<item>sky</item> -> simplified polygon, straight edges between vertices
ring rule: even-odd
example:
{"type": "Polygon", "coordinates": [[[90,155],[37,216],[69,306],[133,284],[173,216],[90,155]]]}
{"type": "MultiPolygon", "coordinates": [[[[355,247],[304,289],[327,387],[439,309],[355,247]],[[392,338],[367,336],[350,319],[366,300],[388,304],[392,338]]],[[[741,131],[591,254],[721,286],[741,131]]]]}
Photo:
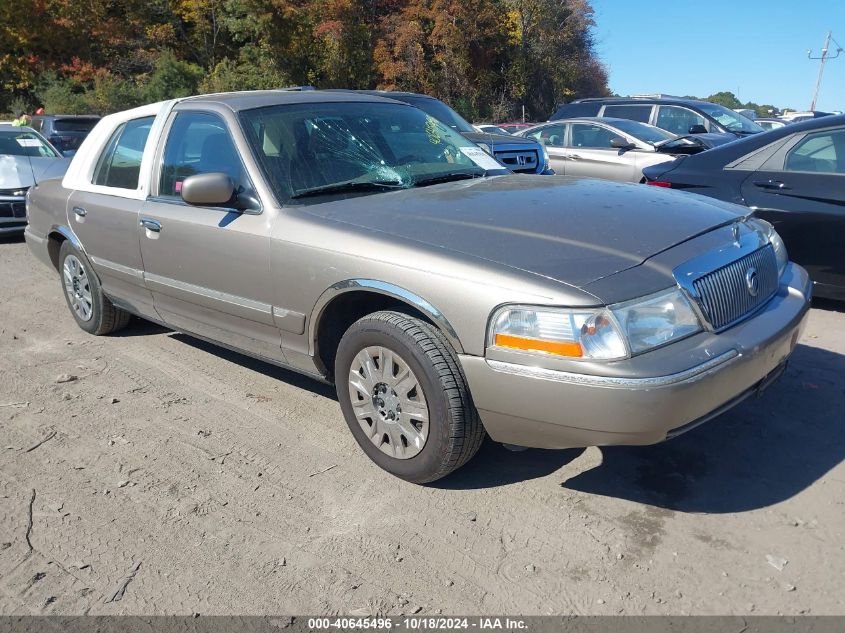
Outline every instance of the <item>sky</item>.
{"type": "MultiPolygon", "coordinates": [[[[720,91],[734,92],[741,101],[804,110],[810,107],[820,62],[807,59],[808,48],[819,57],[828,30],[845,48],[845,0],[608,0],[591,0],[595,11],[596,50],[608,68],[610,89],[621,95],[656,93],[705,97],[720,91]]],[[[845,110],[845,55],[843,51],[838,59],[828,59],[817,105],[818,110],[845,110]]],[[[835,53],[836,46],[831,43],[831,54],[835,53]]]]}

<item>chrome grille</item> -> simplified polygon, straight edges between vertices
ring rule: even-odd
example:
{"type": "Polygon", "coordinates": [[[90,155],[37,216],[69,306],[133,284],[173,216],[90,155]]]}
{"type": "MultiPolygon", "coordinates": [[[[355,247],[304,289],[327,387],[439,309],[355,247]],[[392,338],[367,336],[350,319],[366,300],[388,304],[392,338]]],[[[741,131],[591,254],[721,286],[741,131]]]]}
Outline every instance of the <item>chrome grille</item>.
{"type": "Polygon", "coordinates": [[[536,150],[502,150],[500,151],[494,150],[495,157],[498,160],[512,171],[517,172],[535,172],[538,168],[538,154],[536,150]]]}
{"type": "Polygon", "coordinates": [[[762,248],[695,280],[693,287],[699,298],[699,303],[714,330],[722,330],[740,321],[768,301],[778,289],[778,273],[775,253],[771,245],[767,245],[762,248]],[[752,270],[756,272],[756,294],[752,294],[752,283],[750,279],[752,270]]]}

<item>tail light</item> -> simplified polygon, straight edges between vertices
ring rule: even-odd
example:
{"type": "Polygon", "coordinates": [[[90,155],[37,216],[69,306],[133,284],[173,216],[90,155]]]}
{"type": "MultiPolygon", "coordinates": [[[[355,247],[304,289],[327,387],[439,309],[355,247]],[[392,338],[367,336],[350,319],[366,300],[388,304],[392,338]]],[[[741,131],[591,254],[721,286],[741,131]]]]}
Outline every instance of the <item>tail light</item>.
{"type": "Polygon", "coordinates": [[[667,181],[647,180],[646,183],[647,185],[665,188],[672,188],[672,183],[667,181]]]}

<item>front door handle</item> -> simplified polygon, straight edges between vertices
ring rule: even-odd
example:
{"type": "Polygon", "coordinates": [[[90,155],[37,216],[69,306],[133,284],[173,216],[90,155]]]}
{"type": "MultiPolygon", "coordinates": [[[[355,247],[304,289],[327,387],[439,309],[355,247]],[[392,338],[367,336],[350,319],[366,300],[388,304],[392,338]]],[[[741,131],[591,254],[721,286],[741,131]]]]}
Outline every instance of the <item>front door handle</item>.
{"type": "Polygon", "coordinates": [[[581,156],[577,154],[569,154],[568,157],[569,159],[574,160],[580,160],[581,158],[581,156]]]}
{"type": "Polygon", "coordinates": [[[784,183],[780,181],[774,180],[770,180],[766,181],[756,181],[753,183],[756,187],[769,190],[788,190],[791,188],[784,183]]]}
{"type": "Polygon", "coordinates": [[[161,223],[155,220],[147,218],[142,218],[139,225],[150,231],[157,233],[161,231],[161,223]]]}
{"type": "Polygon", "coordinates": [[[72,210],[73,210],[74,214],[79,217],[85,217],[87,214],[87,210],[84,208],[78,206],[74,206],[72,210]]]}

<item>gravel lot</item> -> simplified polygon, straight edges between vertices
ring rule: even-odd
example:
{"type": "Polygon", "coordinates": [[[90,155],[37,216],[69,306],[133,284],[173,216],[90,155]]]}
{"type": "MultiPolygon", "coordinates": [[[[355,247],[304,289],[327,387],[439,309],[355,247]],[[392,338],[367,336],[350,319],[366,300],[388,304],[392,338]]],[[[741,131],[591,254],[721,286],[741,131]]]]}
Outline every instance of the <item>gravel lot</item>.
{"type": "Polygon", "coordinates": [[[676,440],[652,447],[510,453],[488,441],[473,463],[432,487],[416,487],[388,476],[364,458],[345,426],[331,388],[137,320],[117,337],[93,338],[77,328],[65,305],[57,276],[30,256],[22,239],[0,241],[0,614],[206,614],[321,613],[726,614],[845,614],[845,312],[834,304],[820,304],[785,376],[767,394],[676,440]]]}

